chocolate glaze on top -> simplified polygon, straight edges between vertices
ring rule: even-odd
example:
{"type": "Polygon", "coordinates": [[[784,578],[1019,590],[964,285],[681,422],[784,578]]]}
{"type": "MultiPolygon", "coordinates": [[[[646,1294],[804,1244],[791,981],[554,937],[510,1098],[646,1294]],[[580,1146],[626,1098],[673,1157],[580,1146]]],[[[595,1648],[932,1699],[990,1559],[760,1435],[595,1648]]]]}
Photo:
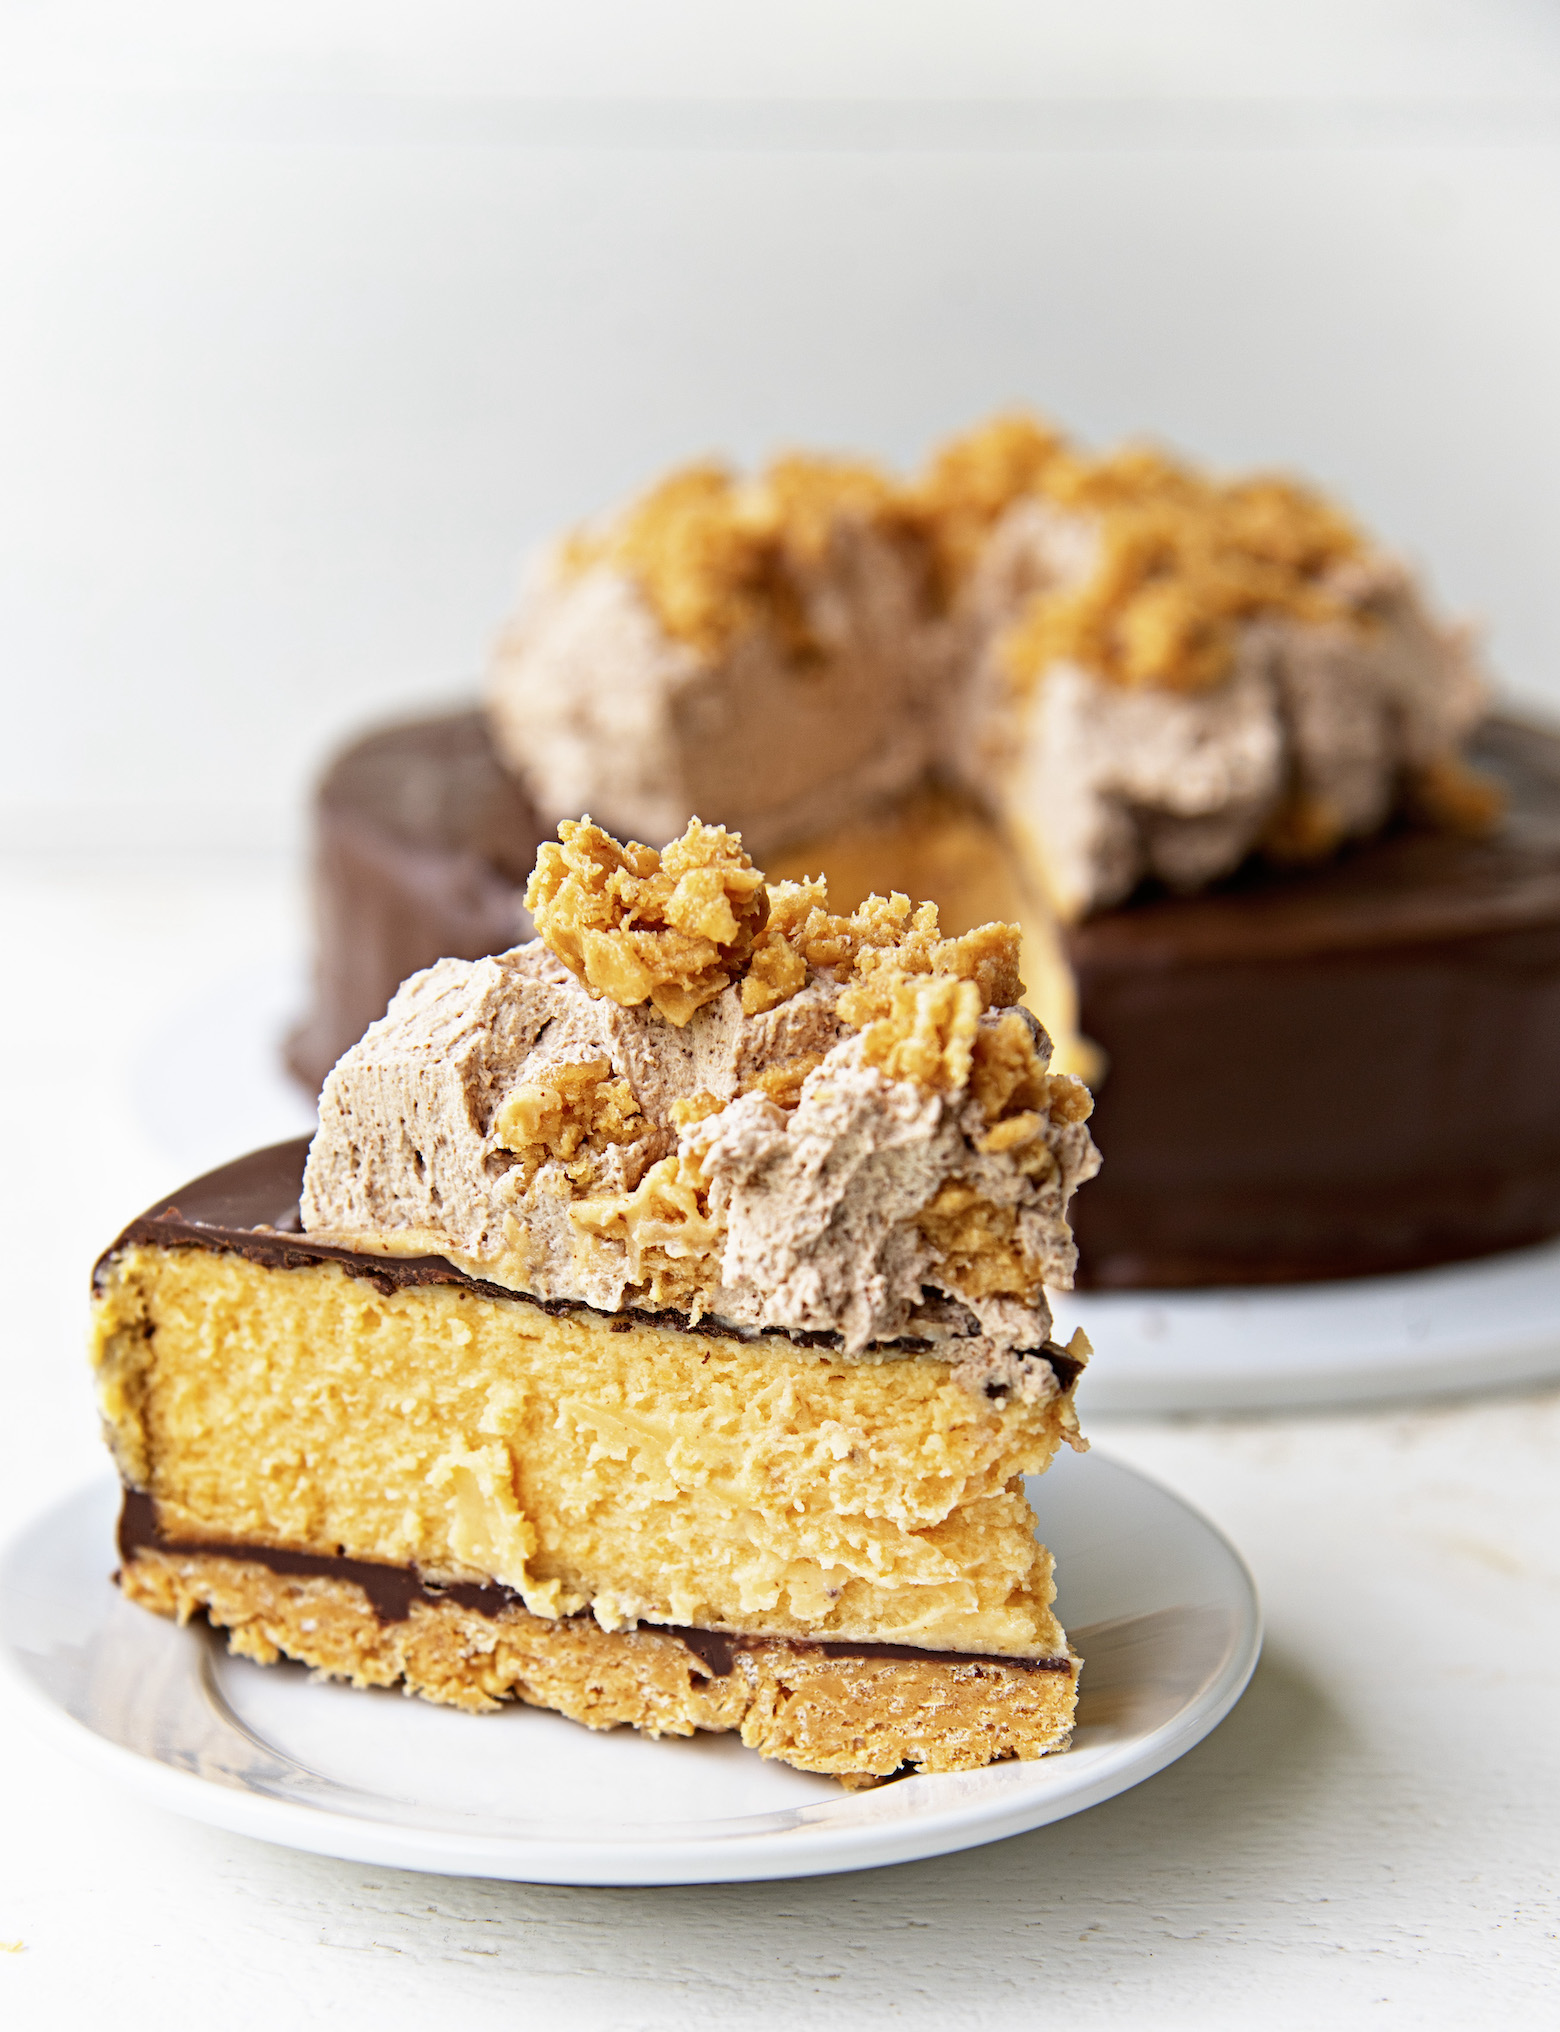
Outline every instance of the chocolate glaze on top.
{"type": "Polygon", "coordinates": [[[1503,781],[1510,802],[1504,823],[1484,840],[1400,828],[1304,873],[1253,868],[1193,898],[1145,894],[1072,930],[1068,949],[1078,977],[1082,1027],[1110,1056],[1091,1126],[1106,1163],[1071,1206],[1085,1286],[1185,1286],[1285,1281],[1402,1271],[1533,1243],[1560,1232],[1560,739],[1533,728],[1494,720],[1475,744],[1472,758],[1503,781]]]}
{"type": "MultiPolygon", "coordinates": [[[[432,1606],[449,1599],[469,1611],[493,1617],[524,1605],[518,1593],[499,1583],[478,1584],[425,1580],[414,1568],[338,1555],[324,1555],[247,1541],[172,1538],[161,1531],[155,1500],[142,1491],[124,1489],[117,1541],[121,1562],[129,1563],[142,1550],[177,1555],[217,1557],[249,1562],[289,1578],[328,1578],[358,1585],[382,1625],[405,1621],[418,1601],[432,1606]]],[[[770,1644],[838,1658],[991,1665],[1031,1672],[1071,1672],[1072,1661],[1068,1656],[1034,1658],[950,1651],[931,1651],[887,1642],[767,1638],[704,1630],[673,1624],[644,1624],[636,1627],[679,1639],[713,1677],[728,1677],[740,1653],[770,1644]]]]}
{"type": "MultiPolygon", "coordinates": [[[[578,1300],[544,1300],[470,1275],[440,1256],[396,1256],[369,1254],[314,1240],[302,1232],[297,1207],[310,1140],[302,1138],[256,1151],[195,1180],[130,1223],[94,1267],[94,1288],[99,1288],[114,1257],[131,1246],[196,1247],[236,1255],[271,1268],[288,1269],[331,1261],[384,1292],[431,1284],[454,1285],[487,1299],[535,1307],[553,1316],[600,1312],[578,1300]]],[[[691,1325],[683,1314],[629,1308],[610,1316],[615,1322],[644,1324],[727,1339],[782,1338],[808,1347],[838,1348],[841,1336],[827,1331],[766,1329],[761,1333],[707,1319],[691,1325]]],[[[1051,1342],[1026,1357],[1047,1362],[1061,1390],[1071,1389],[1084,1365],[1051,1342]]],[[[908,1354],[931,1352],[931,1343],[908,1340],[885,1344],[908,1354]]]]}

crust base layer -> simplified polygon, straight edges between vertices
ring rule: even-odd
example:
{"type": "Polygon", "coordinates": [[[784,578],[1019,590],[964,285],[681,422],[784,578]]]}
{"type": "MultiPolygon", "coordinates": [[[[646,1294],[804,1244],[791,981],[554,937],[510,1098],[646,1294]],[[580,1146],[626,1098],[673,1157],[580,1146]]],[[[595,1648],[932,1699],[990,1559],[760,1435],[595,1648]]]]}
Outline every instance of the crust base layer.
{"type": "Polygon", "coordinates": [[[201,1614],[228,1633],[230,1649],[265,1665],[285,1656],[358,1686],[396,1686],[439,1703],[482,1712],[510,1699],[557,1712],[598,1730],[627,1724],[653,1736],[736,1731],[746,1746],[804,1771],[837,1777],[849,1786],[872,1783],[908,1767],[925,1772],[967,1771],[1012,1758],[1031,1760],[1066,1746],[1076,1701],[1077,1669],[1036,1671],[998,1661],[841,1657],[782,1639],[737,1640],[729,1672],[718,1674],[679,1637],[651,1629],[606,1633],[588,1616],[550,1622],[514,1603],[493,1616],[449,1600],[414,1602],[405,1621],[382,1622],[358,1584],[336,1578],[282,1576],[257,1563],[225,1556],[140,1550],[124,1562],[119,1581],[128,1600],[182,1622],[201,1614]]]}

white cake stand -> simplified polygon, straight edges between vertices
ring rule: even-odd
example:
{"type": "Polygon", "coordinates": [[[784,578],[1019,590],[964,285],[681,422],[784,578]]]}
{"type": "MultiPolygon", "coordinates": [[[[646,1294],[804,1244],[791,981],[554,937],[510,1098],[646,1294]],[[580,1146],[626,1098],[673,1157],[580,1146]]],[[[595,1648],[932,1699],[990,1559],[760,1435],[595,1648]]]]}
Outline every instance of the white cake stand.
{"type": "Polygon", "coordinates": [[[1097,1354],[1078,1395],[1084,1416],[1275,1410],[1494,1390],[1560,1376],[1560,1245],[1557,1241],[1464,1264],[1405,1274],[1302,1285],[1181,1291],[1052,1294],[1060,1341],[1081,1325],[1097,1354]]]}

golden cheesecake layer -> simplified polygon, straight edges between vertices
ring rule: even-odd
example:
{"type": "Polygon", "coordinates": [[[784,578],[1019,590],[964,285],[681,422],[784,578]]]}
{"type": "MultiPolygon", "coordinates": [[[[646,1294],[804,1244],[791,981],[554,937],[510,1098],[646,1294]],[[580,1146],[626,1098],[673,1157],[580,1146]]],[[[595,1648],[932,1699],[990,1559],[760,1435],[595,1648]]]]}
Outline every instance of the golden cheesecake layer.
{"type": "Polygon", "coordinates": [[[1019,1476],[1041,1471],[1076,1428],[1069,1389],[1032,1404],[973,1394],[935,1356],[882,1348],[854,1358],[774,1334],[754,1338],[540,1304],[458,1282],[393,1284],[329,1259],[278,1265],[227,1248],[129,1243],[100,1265],[94,1345],[105,1421],[125,1480],[152,1496],[170,1538],[253,1543],[409,1566],[427,1578],[501,1582],[544,1620],[590,1608],[603,1628],[625,1629],[642,1620],[762,1636],[893,1641],[922,1648],[1037,1658],[1065,1655],[1047,1552],[1037,1544],[1019,1476]]]}

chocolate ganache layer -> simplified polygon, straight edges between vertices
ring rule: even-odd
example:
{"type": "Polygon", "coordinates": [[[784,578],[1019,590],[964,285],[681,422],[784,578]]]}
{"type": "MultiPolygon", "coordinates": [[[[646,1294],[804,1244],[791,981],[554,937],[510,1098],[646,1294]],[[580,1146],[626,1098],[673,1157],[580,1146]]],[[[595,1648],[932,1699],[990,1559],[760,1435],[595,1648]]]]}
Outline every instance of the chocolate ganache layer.
{"type": "Polygon", "coordinates": [[[1086,1031],[1110,1057],[1092,1124],[1106,1164],[1073,1210],[1082,1285],[1155,1287],[1291,1281],[1402,1271],[1532,1243],[1560,1232],[1560,738],[1498,719],[1485,725],[1470,757],[1502,782],[1509,803],[1500,829],[1478,840],[1403,827],[1300,874],[1255,867],[1197,897],[1146,896],[1077,925],[1067,938],[1086,1031]]]}
{"type": "MultiPolygon", "coordinates": [[[[310,1139],[300,1138],[253,1152],[186,1185],[132,1221],[99,1260],[93,1278],[98,1286],[112,1258],[130,1247],[194,1247],[235,1254],[270,1268],[287,1269],[331,1261],[384,1292],[422,1285],[454,1284],[490,1300],[534,1307],[553,1316],[594,1310],[576,1299],[542,1299],[470,1275],[442,1257],[369,1254],[313,1239],[302,1231],[297,1210],[310,1139]]],[[[629,1307],[611,1316],[614,1331],[639,1323],[674,1326],[680,1332],[741,1339],[760,1338],[760,1331],[737,1327],[708,1316],[691,1324],[683,1312],[658,1313],[629,1307]]],[[[1033,1352],[1044,1357],[1062,1390],[1072,1387],[1083,1364],[1052,1343],[1033,1352]]],[[[808,1346],[834,1348],[842,1344],[838,1332],[765,1328],[761,1335],[808,1346]]],[[[907,1339],[882,1344],[910,1355],[929,1351],[930,1343],[907,1339]]]]}
{"type": "MultiPolygon", "coordinates": [[[[518,1593],[498,1583],[427,1582],[412,1568],[376,1561],[316,1554],[256,1543],[172,1538],[161,1531],[154,1499],[128,1487],[124,1491],[116,1542],[121,1560],[128,1562],[141,1552],[248,1561],[286,1578],[321,1578],[348,1582],[360,1588],[380,1623],[405,1622],[418,1601],[431,1605],[450,1600],[469,1611],[493,1617],[524,1606],[518,1593]]],[[[1069,1657],[1030,1658],[980,1652],[928,1651],[890,1642],[751,1637],[672,1624],[645,1624],[640,1627],[680,1640],[716,1678],[729,1675],[741,1650],[771,1644],[831,1657],[923,1661],[930,1657],[949,1664],[985,1664],[1031,1672],[1071,1672],[1074,1663],[1069,1657]]]]}

